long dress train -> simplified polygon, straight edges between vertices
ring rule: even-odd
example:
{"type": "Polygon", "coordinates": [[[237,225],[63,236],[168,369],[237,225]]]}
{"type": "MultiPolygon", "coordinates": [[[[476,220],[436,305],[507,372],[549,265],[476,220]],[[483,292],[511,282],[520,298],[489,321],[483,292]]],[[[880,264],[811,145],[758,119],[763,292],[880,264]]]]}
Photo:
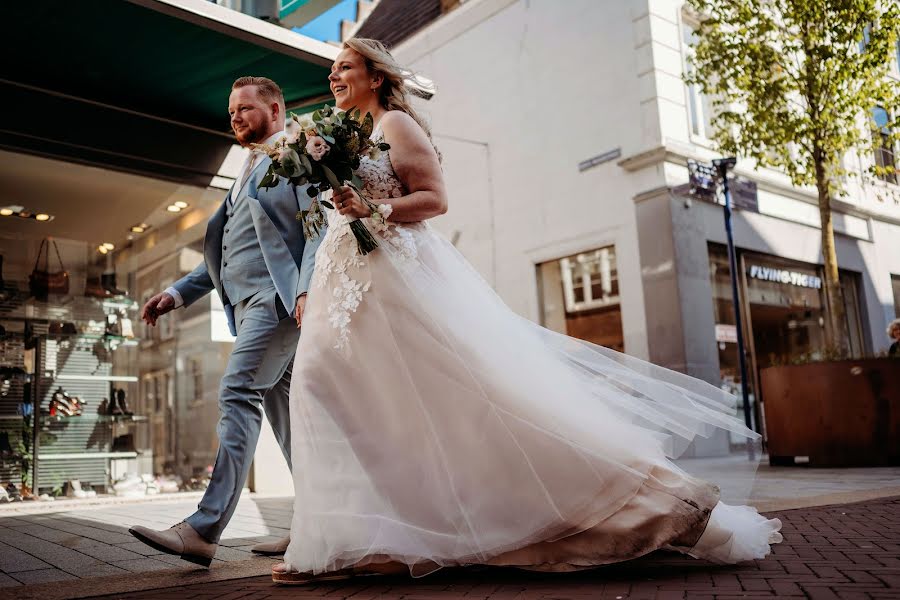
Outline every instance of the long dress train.
{"type": "MultiPolygon", "coordinates": [[[[442,566],[470,564],[512,565],[538,570],[574,570],[637,557],[660,548],[675,549],[708,560],[731,563],[765,556],[780,538],[780,522],[763,518],[752,508],[722,503],[720,489],[672,463],[697,437],[725,437],[732,446],[753,447],[759,438],[734,417],[734,398],[711,385],[592,344],[549,331],[513,313],[454,248],[427,223],[377,225],[367,220],[381,247],[367,256],[359,256],[345,216],[329,211],[329,229],[319,249],[291,383],[292,457],[296,495],[290,545],[284,560],[293,571],[320,573],[373,562],[398,561],[421,573],[442,566]]],[[[386,152],[377,160],[364,159],[360,170],[368,197],[386,202],[405,193],[386,152]]]]}

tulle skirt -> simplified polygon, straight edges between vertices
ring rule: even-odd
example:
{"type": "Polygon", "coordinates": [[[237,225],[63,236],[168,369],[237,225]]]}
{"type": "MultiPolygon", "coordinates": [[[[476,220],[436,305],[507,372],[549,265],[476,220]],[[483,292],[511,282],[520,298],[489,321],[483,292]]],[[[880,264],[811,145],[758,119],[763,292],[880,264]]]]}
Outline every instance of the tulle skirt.
{"type": "Polygon", "coordinates": [[[780,522],[767,520],[750,508],[722,504],[748,497],[755,460],[747,458],[759,439],[735,417],[735,398],[711,385],[592,344],[549,331],[513,313],[449,242],[425,223],[383,226],[368,222],[381,247],[361,258],[343,216],[333,220],[319,249],[294,366],[291,388],[292,457],[296,496],[290,546],[284,559],[294,571],[319,573],[372,562],[402,561],[415,573],[449,565],[494,564],[546,570],[572,570],[633,558],[664,547],[723,563],[766,556],[770,544],[779,541],[780,522]],[[732,477],[720,488],[704,480],[702,467],[689,473],[673,462],[698,438],[717,438],[736,451],[729,473],[743,466],[750,476],[732,477]]]}

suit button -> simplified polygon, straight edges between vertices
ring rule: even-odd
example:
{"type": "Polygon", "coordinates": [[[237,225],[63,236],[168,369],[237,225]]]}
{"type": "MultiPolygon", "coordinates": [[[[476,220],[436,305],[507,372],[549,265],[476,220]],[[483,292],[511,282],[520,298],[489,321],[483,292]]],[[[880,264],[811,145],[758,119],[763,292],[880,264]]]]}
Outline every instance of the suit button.
{"type": "Polygon", "coordinates": [[[223,252],[225,250],[227,250],[227,246],[223,245],[222,248],[223,252]]]}
{"type": "Polygon", "coordinates": [[[225,228],[224,231],[224,233],[228,233],[229,232],[229,228],[225,228]]]}
{"type": "Polygon", "coordinates": [[[223,262],[223,267],[227,267],[228,262],[227,264],[227,262],[223,262]]]}

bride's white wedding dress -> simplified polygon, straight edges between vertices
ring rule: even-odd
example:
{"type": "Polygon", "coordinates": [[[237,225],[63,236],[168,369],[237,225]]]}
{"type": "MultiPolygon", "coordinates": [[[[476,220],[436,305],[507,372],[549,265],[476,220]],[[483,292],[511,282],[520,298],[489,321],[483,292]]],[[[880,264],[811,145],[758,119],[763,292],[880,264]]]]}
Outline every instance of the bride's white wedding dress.
{"type": "MultiPolygon", "coordinates": [[[[750,507],[722,504],[718,487],[690,475],[671,462],[693,438],[727,431],[731,438],[753,444],[758,436],[733,417],[733,398],[709,384],[543,328],[511,312],[449,242],[425,223],[380,225],[366,221],[381,247],[367,256],[360,256],[346,218],[329,210],[329,228],[319,248],[291,383],[292,457],[296,495],[290,545],[284,560],[292,571],[319,573],[376,562],[399,561],[422,573],[440,566],[471,564],[511,565],[542,570],[573,570],[634,558],[660,548],[676,549],[699,558],[728,563],[764,557],[780,538],[778,520],[767,520],[750,507]]],[[[385,203],[406,193],[390,164],[389,152],[374,160],[364,159],[360,172],[368,197],[385,203]]]]}

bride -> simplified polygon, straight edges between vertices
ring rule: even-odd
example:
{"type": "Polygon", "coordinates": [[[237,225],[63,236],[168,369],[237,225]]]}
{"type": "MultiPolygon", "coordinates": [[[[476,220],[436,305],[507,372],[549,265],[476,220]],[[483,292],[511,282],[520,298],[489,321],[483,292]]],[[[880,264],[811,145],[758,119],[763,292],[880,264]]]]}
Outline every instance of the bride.
{"type": "Polygon", "coordinates": [[[732,563],[766,556],[780,539],[780,521],[765,519],[752,508],[721,503],[719,488],[679,468],[672,462],[696,436],[724,435],[750,446],[759,438],[733,417],[733,397],[703,382],[543,328],[513,313],[454,248],[427,223],[448,209],[438,156],[427,127],[410,104],[403,82],[405,73],[379,41],[352,38],[334,62],[329,80],[337,107],[371,112],[376,123],[372,136],[391,145],[378,159],[364,159],[359,171],[368,199],[391,207],[386,225],[369,219],[370,211],[350,187],[335,192],[328,229],[320,246],[298,346],[291,387],[292,459],[296,493],[290,547],[273,573],[274,582],[293,583],[399,571],[422,575],[441,567],[477,564],[515,566],[532,570],[568,571],[631,559],[664,547],[715,562],[732,563]],[[362,218],[381,246],[361,257],[348,222],[362,218]]]}

